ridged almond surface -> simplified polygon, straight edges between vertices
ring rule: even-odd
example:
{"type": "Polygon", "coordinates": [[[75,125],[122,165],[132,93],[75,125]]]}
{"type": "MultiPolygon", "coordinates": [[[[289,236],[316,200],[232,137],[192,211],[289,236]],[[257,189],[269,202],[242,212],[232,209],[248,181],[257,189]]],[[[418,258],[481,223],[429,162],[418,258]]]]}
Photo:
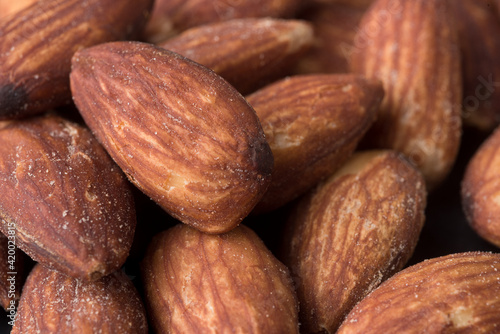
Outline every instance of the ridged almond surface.
{"type": "Polygon", "coordinates": [[[395,334],[406,333],[410,334],[433,333],[500,333],[500,254],[475,252],[477,253],[460,253],[427,260],[402,271],[384,283],[354,308],[340,328],[337,334],[362,333],[366,334],[379,333],[395,334]]]}
{"type": "Polygon", "coordinates": [[[75,54],[71,76],[71,86],[75,102],[86,122],[110,154],[126,173],[130,180],[174,217],[205,232],[222,233],[235,227],[254,207],[268,187],[273,164],[272,154],[255,111],[233,87],[212,71],[177,54],[149,44],[136,42],[113,42],[86,49],[75,54]]]}
{"type": "Polygon", "coordinates": [[[263,198],[254,211],[259,212],[271,211],[289,202],[317,184],[321,180],[329,176],[347,160],[363,136],[375,120],[377,112],[384,95],[381,83],[377,80],[369,80],[357,75],[319,75],[292,76],[263,88],[247,97],[247,101],[253,106],[259,117],[275,160],[271,184],[263,198]]]}
{"type": "Polygon", "coordinates": [[[452,6],[454,2],[446,0],[377,0],[365,14],[356,37],[357,43],[356,49],[352,51],[351,66],[354,72],[370,77],[376,77],[383,81],[386,94],[377,121],[367,135],[366,147],[387,148],[394,149],[405,154],[411,162],[417,165],[424,175],[429,190],[437,187],[447,175],[454,164],[460,143],[461,135],[461,122],[462,82],[460,56],[452,6]]]}
{"type": "Polygon", "coordinates": [[[71,65],[71,58],[75,51],[93,45],[109,41],[126,39],[138,33],[143,28],[153,0],[53,0],[51,1],[39,1],[35,4],[1,19],[0,25],[0,118],[15,118],[42,112],[50,108],[72,102],[69,84],[69,76],[71,65]]]}
{"type": "Polygon", "coordinates": [[[356,154],[337,172],[302,199],[291,214],[283,252],[285,260],[297,282],[297,290],[300,306],[301,329],[303,333],[335,332],[346,315],[357,303],[382,282],[401,269],[411,256],[416,245],[424,222],[424,211],[426,203],[425,183],[420,173],[399,154],[392,151],[369,151],[356,154]]]}
{"type": "Polygon", "coordinates": [[[144,306],[135,287],[126,275],[122,272],[118,271],[95,282],[85,282],[67,276],[57,271],[45,268],[40,265],[36,265],[29,275],[24,288],[12,333],[17,334],[50,333],[65,334],[69,333],[78,334],[109,333],[132,334],[148,334],[148,326],[144,306]]]}
{"type": "Polygon", "coordinates": [[[244,18],[262,18],[266,17],[283,18],[292,18],[299,8],[300,4],[300,0],[239,0],[235,1],[219,0],[156,0],[152,12],[151,19],[149,20],[144,33],[145,40],[149,42],[156,43],[161,42],[170,37],[190,28],[205,24],[244,18]]]}
{"type": "Polygon", "coordinates": [[[0,199],[0,230],[8,237],[10,229],[14,229],[16,245],[36,261],[75,277],[92,280],[115,271],[124,263],[132,243],[136,222],[133,198],[126,178],[88,129],[55,116],[44,116],[11,123],[0,130],[0,185],[2,192],[0,199]]]}
{"type": "Polygon", "coordinates": [[[283,76],[313,43],[313,29],[306,21],[290,20],[282,20],[267,18],[256,19],[239,19],[204,25],[190,29],[177,36],[159,44],[159,46],[182,55],[211,69],[227,80],[242,94],[247,94],[266,83],[283,76]]]}
{"type": "Polygon", "coordinates": [[[465,0],[454,2],[457,19],[463,59],[464,83],[463,119],[465,124],[473,126],[485,131],[490,131],[500,124],[500,64],[498,60],[500,56],[500,19],[495,5],[490,0],[465,0]]]}
{"type": "Polygon", "coordinates": [[[217,235],[208,235],[182,224],[161,233],[154,238],[142,263],[143,281],[148,312],[153,327],[157,333],[260,333],[264,334],[281,333],[298,333],[298,307],[292,281],[287,268],[275,258],[253,231],[242,225],[225,234],[217,235]]]}
{"type": "Polygon", "coordinates": [[[500,126],[478,150],[468,164],[462,184],[462,199],[464,211],[472,228],[482,237],[500,248],[500,126]]]}

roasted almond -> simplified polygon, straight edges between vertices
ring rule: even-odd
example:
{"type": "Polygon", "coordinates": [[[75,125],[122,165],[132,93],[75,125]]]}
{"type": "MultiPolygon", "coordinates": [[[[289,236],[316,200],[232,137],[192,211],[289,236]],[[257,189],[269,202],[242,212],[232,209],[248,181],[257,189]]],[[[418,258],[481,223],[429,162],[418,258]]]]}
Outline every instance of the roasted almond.
{"type": "Polygon", "coordinates": [[[369,80],[357,75],[320,75],[293,76],[270,85],[247,97],[247,101],[253,106],[259,117],[275,160],[271,184],[268,190],[254,212],[264,212],[273,210],[289,202],[317,184],[321,180],[329,176],[347,160],[365,133],[373,123],[384,93],[379,80],[369,80]]]}
{"type": "Polygon", "coordinates": [[[481,146],[468,164],[462,184],[462,196],[463,208],[466,215],[471,226],[481,237],[495,245],[500,247],[500,126],[481,146]]]}
{"type": "Polygon", "coordinates": [[[464,0],[454,2],[454,8],[456,12],[463,59],[464,91],[463,109],[463,119],[465,124],[478,128],[485,131],[490,131],[500,124],[500,63],[498,59],[500,55],[500,41],[497,37],[500,33],[500,17],[491,1],[485,0],[464,0]]]}
{"type": "Polygon", "coordinates": [[[355,307],[340,328],[337,334],[360,333],[385,333],[389,334],[412,333],[498,333],[500,328],[500,254],[474,252],[476,253],[460,253],[427,260],[402,271],[384,283],[355,307]]]}
{"type": "Polygon", "coordinates": [[[54,0],[52,1],[39,1],[35,4],[3,18],[0,24],[0,119],[13,118],[44,112],[48,109],[71,102],[71,96],[69,84],[69,76],[71,65],[71,58],[75,51],[95,44],[128,38],[139,32],[143,28],[153,0],[89,0],[84,3],[79,0],[54,0]]]}
{"type": "Polygon", "coordinates": [[[19,334],[46,333],[83,333],[144,333],[148,333],[148,328],[145,310],[135,286],[123,272],[119,271],[94,282],[87,282],[72,278],[57,271],[45,268],[40,265],[36,265],[27,279],[22,295],[12,333],[19,334]]]}
{"type": "Polygon", "coordinates": [[[403,153],[423,172],[429,190],[437,187],[447,175],[454,164],[460,143],[461,132],[462,79],[456,26],[453,18],[450,0],[377,0],[365,14],[354,42],[355,48],[351,54],[351,66],[354,72],[383,80],[385,93],[378,119],[367,135],[364,147],[387,148],[394,149],[403,153]]]}
{"type": "Polygon", "coordinates": [[[7,236],[14,234],[17,246],[38,262],[61,271],[69,275],[89,280],[93,280],[117,270],[124,263],[133,239],[136,222],[134,204],[127,180],[119,168],[87,129],[52,115],[12,122],[0,130],[0,185],[2,192],[0,199],[0,229],[7,236]]]}
{"type": "Polygon", "coordinates": [[[297,206],[291,213],[284,245],[284,263],[288,265],[297,284],[297,290],[300,306],[300,319],[304,333],[335,333],[342,320],[357,303],[382,282],[401,269],[411,256],[416,245],[424,222],[424,211],[426,203],[425,183],[420,173],[400,154],[390,151],[370,151],[355,154],[341,169],[299,201],[297,206]]]}
{"type": "Polygon", "coordinates": [[[294,63],[309,49],[313,41],[313,31],[311,26],[304,21],[292,20],[282,20],[267,18],[259,19],[238,19],[191,28],[178,36],[159,44],[159,46],[182,55],[211,69],[227,80],[242,94],[246,94],[265,84],[285,75],[294,63]]]}
{"type": "Polygon", "coordinates": [[[299,8],[300,0],[248,0],[226,1],[198,0],[156,0],[153,9],[151,17],[146,27],[144,34],[145,40],[152,43],[158,43],[187,29],[205,24],[243,18],[262,18],[266,17],[285,18],[293,17],[299,8]]]}
{"type": "Polygon", "coordinates": [[[212,71],[175,53],[148,44],[136,42],[115,42],[100,45],[80,51],[75,54],[71,76],[71,87],[76,104],[86,122],[110,154],[125,172],[133,183],[174,217],[205,232],[218,233],[229,231],[241,222],[261,198],[269,185],[273,162],[272,154],[255,111],[233,87],[212,71]]]}
{"type": "Polygon", "coordinates": [[[188,226],[181,224],[159,234],[154,238],[142,263],[143,281],[145,296],[152,327],[159,333],[298,333],[298,307],[292,281],[287,268],[275,258],[253,231],[242,225],[225,234],[217,235],[209,235],[198,231],[188,226]]]}

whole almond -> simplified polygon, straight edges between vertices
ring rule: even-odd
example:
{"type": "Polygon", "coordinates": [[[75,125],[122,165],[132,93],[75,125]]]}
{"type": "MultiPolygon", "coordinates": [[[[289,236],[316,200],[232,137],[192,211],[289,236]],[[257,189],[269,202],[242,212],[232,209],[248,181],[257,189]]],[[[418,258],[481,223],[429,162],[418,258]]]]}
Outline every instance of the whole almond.
{"type": "Polygon", "coordinates": [[[461,135],[461,123],[462,83],[459,51],[456,26],[453,19],[451,1],[445,0],[377,0],[365,14],[354,42],[356,48],[352,51],[351,66],[354,72],[382,80],[386,94],[377,121],[367,135],[365,147],[388,148],[397,150],[405,154],[411,162],[417,165],[424,175],[429,190],[437,187],[447,175],[454,164],[460,143],[461,135]]]}
{"type": "Polygon", "coordinates": [[[459,253],[428,260],[403,270],[384,283],[355,307],[340,328],[337,334],[360,333],[395,333],[499,333],[500,327],[500,254],[474,252],[476,253],[459,253]]]}
{"type": "Polygon", "coordinates": [[[269,185],[273,162],[272,154],[255,111],[233,87],[212,71],[177,54],[148,44],[136,42],[115,42],[100,45],[80,51],[75,54],[71,76],[71,86],[75,102],[86,122],[110,154],[125,172],[133,183],[174,217],[205,232],[222,233],[235,227],[253,208],[263,195],[269,185]]]}
{"type": "Polygon", "coordinates": [[[297,290],[300,306],[300,317],[303,333],[335,333],[342,320],[355,305],[382,282],[402,268],[413,253],[424,221],[424,212],[426,201],[425,183],[420,173],[399,154],[392,151],[371,151],[355,154],[341,169],[299,201],[288,222],[288,229],[283,250],[284,263],[288,265],[297,284],[297,290]]]}
{"type": "Polygon", "coordinates": [[[274,257],[254,232],[242,225],[225,234],[219,235],[208,235],[181,224],[155,236],[142,263],[143,281],[145,296],[152,327],[159,333],[298,333],[298,307],[292,282],[287,268],[274,257]]]}
{"type": "Polygon", "coordinates": [[[86,128],[54,116],[44,116],[10,123],[0,130],[0,158],[0,185],[2,192],[0,199],[0,229],[7,237],[14,231],[16,244],[34,260],[72,276],[93,280],[110,273],[122,266],[128,254],[133,238],[136,222],[133,198],[126,178],[102,147],[86,128]]]}
{"type": "Polygon", "coordinates": [[[244,18],[262,18],[266,17],[283,18],[292,18],[299,8],[300,0],[244,0],[230,1],[224,0],[220,1],[206,0],[156,0],[153,9],[151,17],[144,32],[145,40],[152,43],[156,43],[161,42],[170,37],[190,28],[205,24],[244,18]]]}
{"type": "Polygon", "coordinates": [[[86,282],[69,277],[57,271],[45,268],[40,265],[36,265],[29,276],[24,287],[12,334],[51,333],[75,333],[125,333],[148,333],[148,328],[145,310],[138,293],[133,284],[123,272],[119,271],[94,282],[86,282]]]}
{"type": "Polygon", "coordinates": [[[267,18],[259,19],[239,19],[204,25],[190,29],[179,35],[159,44],[159,46],[182,55],[211,69],[227,80],[242,94],[247,94],[266,83],[283,76],[289,69],[303,54],[312,45],[313,39],[312,27],[304,21],[292,20],[282,20],[267,18]]]}
{"type": "Polygon", "coordinates": [[[357,75],[304,75],[290,77],[270,85],[247,97],[247,101],[254,107],[260,119],[275,160],[271,184],[268,190],[253,212],[265,212],[273,210],[289,202],[317,184],[321,180],[329,176],[348,159],[365,133],[373,123],[384,93],[379,80],[369,80],[357,75]]]}
{"type": "Polygon", "coordinates": [[[71,64],[71,58],[75,51],[95,44],[132,37],[140,31],[144,25],[153,0],[88,0],[83,3],[79,0],[54,0],[52,1],[39,1],[35,4],[1,19],[0,25],[0,119],[20,117],[46,111],[48,109],[72,102],[69,84],[69,76],[71,64]]]}
{"type": "Polygon", "coordinates": [[[463,59],[464,77],[464,84],[463,119],[465,124],[478,128],[485,131],[490,131],[500,124],[500,63],[497,59],[500,55],[500,41],[497,37],[500,33],[500,17],[491,2],[487,0],[464,0],[455,2],[454,8],[456,12],[463,59]]]}
{"type": "Polygon", "coordinates": [[[495,245],[500,247],[500,126],[482,145],[475,154],[468,164],[462,183],[462,196],[463,208],[466,215],[471,226],[481,237],[495,245]]]}

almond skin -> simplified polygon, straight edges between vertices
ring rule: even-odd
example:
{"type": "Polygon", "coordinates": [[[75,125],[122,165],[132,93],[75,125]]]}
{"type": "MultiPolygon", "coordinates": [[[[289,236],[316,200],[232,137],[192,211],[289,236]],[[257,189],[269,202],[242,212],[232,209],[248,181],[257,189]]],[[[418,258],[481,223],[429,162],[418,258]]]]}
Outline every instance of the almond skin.
{"type": "Polygon", "coordinates": [[[377,0],[365,14],[355,40],[355,48],[352,53],[351,64],[353,72],[382,80],[386,94],[377,121],[367,135],[364,147],[377,148],[389,148],[404,153],[423,173],[429,190],[436,188],[447,175],[454,164],[460,143],[461,135],[461,122],[462,82],[458,42],[451,1],[445,0],[377,0]]]}
{"type": "Polygon", "coordinates": [[[16,245],[34,260],[72,276],[88,280],[93,280],[116,270],[124,263],[132,243],[136,222],[133,198],[126,178],[87,128],[51,115],[11,123],[0,130],[0,155],[2,159],[0,166],[0,185],[3,194],[0,198],[0,229],[8,237],[14,229],[16,245]]]}
{"type": "Polygon", "coordinates": [[[266,83],[282,77],[313,43],[313,31],[311,26],[304,21],[292,20],[282,20],[267,18],[261,19],[238,19],[191,28],[178,36],[159,44],[159,46],[182,55],[211,69],[227,80],[242,94],[247,94],[266,83]]]}
{"type": "Polygon", "coordinates": [[[454,254],[425,261],[405,269],[388,280],[355,307],[341,327],[337,334],[360,333],[391,333],[499,333],[500,327],[500,254],[475,252],[454,254]]]}
{"type": "Polygon", "coordinates": [[[17,118],[43,112],[50,108],[71,103],[71,94],[69,84],[69,75],[71,67],[71,58],[75,51],[93,45],[109,41],[131,38],[143,28],[153,0],[89,0],[84,3],[79,0],[54,0],[52,1],[39,1],[35,4],[2,19],[0,26],[0,119],[17,118]]]}
{"type": "Polygon", "coordinates": [[[266,17],[283,18],[289,18],[294,16],[298,9],[300,4],[300,0],[240,0],[236,1],[190,0],[156,0],[153,9],[151,17],[146,27],[144,34],[144,39],[149,42],[154,43],[159,43],[187,29],[205,24],[226,21],[234,19],[247,18],[262,18],[266,17]]]}
{"type": "Polygon", "coordinates": [[[82,333],[116,333],[131,334],[148,333],[148,328],[145,310],[138,293],[133,284],[123,272],[118,271],[95,282],[86,282],[72,278],[54,270],[48,269],[40,265],[36,265],[30,274],[24,288],[12,333],[16,334],[49,333],[82,333]]]}
{"type": "Polygon", "coordinates": [[[330,175],[348,159],[365,133],[373,123],[384,94],[380,80],[369,80],[357,75],[304,75],[290,77],[270,85],[247,97],[247,101],[254,107],[260,119],[275,160],[271,185],[253,213],[267,212],[278,208],[296,198],[330,175]]]}
{"type": "Polygon", "coordinates": [[[242,225],[225,234],[219,235],[210,235],[202,233],[188,226],[181,224],[159,234],[154,238],[142,263],[143,281],[147,305],[152,326],[159,333],[298,333],[298,307],[292,282],[287,268],[274,257],[253,231],[242,225]]]}
{"type": "Polygon", "coordinates": [[[492,131],[500,122],[500,63],[497,59],[500,55],[500,41],[497,37],[500,33],[500,18],[494,5],[489,0],[464,0],[454,2],[454,8],[456,12],[463,59],[464,83],[464,105],[463,118],[466,125],[472,126],[484,131],[492,131]]]}
{"type": "Polygon", "coordinates": [[[481,146],[470,161],[467,167],[462,184],[462,205],[467,218],[471,226],[480,236],[500,248],[500,144],[500,126],[481,146]]]}
{"type": "Polygon", "coordinates": [[[289,219],[283,252],[285,264],[289,266],[297,283],[297,291],[300,304],[300,317],[303,333],[335,333],[342,320],[357,303],[378,285],[403,267],[411,256],[416,245],[424,222],[424,211],[426,203],[425,183],[422,176],[402,155],[392,151],[370,151],[355,154],[341,169],[299,201],[289,219]]]}
{"type": "Polygon", "coordinates": [[[246,217],[263,195],[269,185],[273,162],[272,154],[255,111],[233,87],[212,71],[177,54],[148,44],[136,42],[115,42],[100,45],[80,51],[75,54],[71,76],[71,86],[76,104],[86,122],[106,149],[135,185],[173,216],[183,222],[208,233],[223,233],[236,226],[246,217]]]}

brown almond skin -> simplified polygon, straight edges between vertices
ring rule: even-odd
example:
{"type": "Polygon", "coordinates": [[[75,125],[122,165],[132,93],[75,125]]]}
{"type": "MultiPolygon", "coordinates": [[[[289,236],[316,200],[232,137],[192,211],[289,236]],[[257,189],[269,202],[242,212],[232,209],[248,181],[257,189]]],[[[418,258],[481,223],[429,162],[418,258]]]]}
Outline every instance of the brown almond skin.
{"type": "Polygon", "coordinates": [[[2,192],[0,199],[0,230],[8,237],[10,229],[14,229],[16,245],[36,261],[72,276],[88,280],[93,280],[117,270],[125,261],[132,243],[136,222],[134,204],[129,185],[124,175],[93,136],[88,129],[56,116],[49,115],[11,123],[0,131],[0,155],[2,159],[0,166],[0,185],[2,192]]]}
{"type": "Polygon", "coordinates": [[[453,254],[425,261],[405,269],[384,283],[354,308],[340,328],[337,334],[364,333],[385,333],[389,334],[410,333],[499,333],[500,327],[500,254],[475,252],[453,254]]]}
{"type": "Polygon", "coordinates": [[[354,39],[365,10],[349,4],[325,3],[311,3],[302,11],[300,18],[311,22],[314,28],[315,41],[312,48],[308,51],[306,55],[300,59],[294,69],[294,73],[298,74],[319,73],[351,73],[349,63],[350,56],[354,49],[354,39]]]}
{"type": "Polygon", "coordinates": [[[173,38],[159,44],[159,46],[182,55],[211,69],[227,80],[242,94],[248,94],[264,84],[272,81],[283,76],[291,67],[311,46],[313,42],[313,29],[306,21],[292,20],[281,20],[268,18],[252,19],[238,19],[194,27],[173,38]]]}
{"type": "Polygon", "coordinates": [[[492,131],[500,122],[500,90],[499,86],[500,78],[500,63],[498,59],[500,52],[500,41],[497,37],[500,33],[500,17],[497,12],[496,6],[490,0],[464,0],[453,3],[456,12],[463,59],[464,88],[463,115],[464,124],[485,131],[492,131]]]}
{"type": "Polygon", "coordinates": [[[462,206],[468,220],[472,228],[483,238],[500,248],[500,144],[500,127],[498,127],[494,133],[484,142],[469,162],[462,183],[462,206]]]}
{"type": "Polygon", "coordinates": [[[402,268],[411,256],[416,245],[423,225],[426,200],[425,182],[420,173],[402,155],[393,151],[369,151],[355,154],[341,169],[299,201],[289,219],[284,246],[284,263],[288,265],[296,281],[300,308],[301,332],[306,333],[335,333],[342,320],[357,303],[382,282],[402,268]]]}
{"type": "Polygon", "coordinates": [[[262,18],[266,17],[283,18],[292,18],[298,10],[300,5],[300,0],[240,0],[236,1],[218,0],[156,0],[153,9],[151,17],[146,26],[144,33],[144,40],[153,43],[159,43],[187,29],[205,24],[244,18],[262,18]]]}
{"type": "Polygon", "coordinates": [[[268,190],[255,209],[254,213],[268,212],[278,208],[296,198],[330,175],[348,159],[365,133],[373,123],[384,94],[380,80],[369,80],[357,75],[318,75],[293,76],[270,85],[248,96],[247,100],[255,109],[260,119],[275,160],[271,184],[268,190]]]}
{"type": "Polygon", "coordinates": [[[151,326],[159,333],[298,333],[298,307],[292,281],[287,268],[275,258],[253,231],[242,225],[225,234],[217,235],[209,235],[198,231],[188,226],[181,224],[159,234],[154,238],[142,263],[143,284],[151,326]]]}
{"type": "Polygon", "coordinates": [[[312,0],[313,4],[314,2],[322,4],[343,5],[345,5],[357,8],[362,10],[366,10],[376,1],[374,0],[312,0]]]}
{"type": "Polygon", "coordinates": [[[89,0],[84,3],[79,0],[54,0],[52,1],[39,1],[35,4],[2,19],[0,23],[0,119],[17,118],[43,112],[51,108],[70,103],[71,95],[69,84],[69,75],[71,67],[71,58],[75,51],[93,45],[109,41],[132,38],[144,27],[153,0],[89,0]]]}
{"type": "Polygon", "coordinates": [[[100,45],[77,52],[73,60],[73,69],[71,75],[71,86],[76,104],[86,122],[106,149],[135,185],[173,216],[183,222],[209,233],[223,233],[236,226],[246,217],[263,195],[269,185],[273,162],[272,154],[255,111],[233,87],[212,71],[177,54],[152,45],[136,42],[114,42],[100,45]]]}
{"type": "Polygon", "coordinates": [[[147,319],[144,306],[135,287],[129,279],[123,272],[119,271],[93,282],[87,282],[75,279],[54,270],[48,269],[40,265],[36,265],[30,274],[24,288],[12,333],[16,334],[49,333],[69,333],[80,334],[103,333],[144,334],[148,333],[147,319]]]}
{"type": "Polygon", "coordinates": [[[377,78],[383,81],[386,94],[377,121],[370,130],[364,143],[365,148],[388,148],[404,153],[423,173],[429,190],[436,188],[448,174],[455,161],[461,138],[462,77],[460,67],[460,55],[452,7],[454,2],[446,0],[377,0],[365,14],[354,42],[355,48],[352,52],[351,65],[353,72],[377,78]]]}

